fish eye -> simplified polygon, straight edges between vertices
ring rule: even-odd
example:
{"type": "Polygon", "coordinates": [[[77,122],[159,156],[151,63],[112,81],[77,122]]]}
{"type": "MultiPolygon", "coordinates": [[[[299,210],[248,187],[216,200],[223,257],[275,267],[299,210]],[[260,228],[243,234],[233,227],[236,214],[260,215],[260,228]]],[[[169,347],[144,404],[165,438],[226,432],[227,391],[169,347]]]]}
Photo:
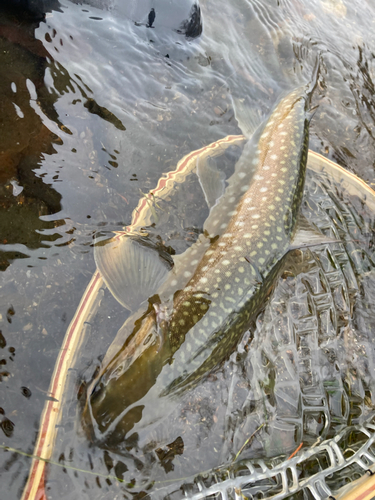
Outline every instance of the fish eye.
{"type": "Polygon", "coordinates": [[[101,383],[97,383],[91,392],[90,399],[96,399],[100,396],[100,392],[101,394],[103,388],[103,384],[101,383]]]}

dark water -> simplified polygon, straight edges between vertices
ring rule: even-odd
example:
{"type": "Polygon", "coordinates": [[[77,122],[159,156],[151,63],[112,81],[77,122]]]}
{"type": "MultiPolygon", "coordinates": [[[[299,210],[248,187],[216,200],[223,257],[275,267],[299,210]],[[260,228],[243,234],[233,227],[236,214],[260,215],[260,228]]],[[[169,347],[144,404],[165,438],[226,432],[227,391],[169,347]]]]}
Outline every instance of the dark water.
{"type": "MultiPolygon", "coordinates": [[[[374,72],[375,68],[374,9],[370,1],[299,1],[285,0],[216,2],[202,0],[203,34],[193,39],[173,31],[171,24],[152,29],[136,24],[113,3],[103,9],[67,2],[48,13],[44,21],[26,20],[7,10],[0,11],[0,95],[1,102],[0,137],[1,176],[0,195],[1,334],[0,339],[0,444],[32,454],[52,370],[65,332],[95,267],[92,244],[95,233],[128,225],[141,193],[154,187],[162,173],[174,169],[178,160],[188,153],[227,135],[241,133],[235,121],[231,96],[243,100],[243,106],[264,117],[281,92],[309,80],[318,51],[322,58],[322,83],[315,95],[315,104],[320,104],[311,126],[310,148],[322,153],[374,185],[374,72]]],[[[75,394],[69,399],[65,432],[60,435],[54,460],[126,479],[126,485],[50,466],[49,498],[121,498],[143,488],[141,469],[147,479],[180,477],[218,464],[229,457],[232,450],[223,450],[221,431],[226,415],[226,383],[220,374],[198,390],[184,409],[190,439],[166,441],[154,457],[134,456],[124,458],[112,452],[91,447],[76,428],[75,394]],[[213,390],[224,395],[213,401],[211,395],[213,390]],[[198,463],[196,457],[205,449],[198,463]]],[[[89,378],[127,314],[107,295],[77,371],[76,381],[89,378]]],[[[1,491],[6,491],[7,499],[20,498],[31,459],[9,451],[0,453],[1,491]]],[[[170,242],[181,252],[186,228],[200,228],[207,213],[197,183],[184,191],[179,205],[196,207],[177,214],[182,236],[170,242]]],[[[243,426],[253,427],[244,421],[236,436],[240,442],[243,426]]],[[[318,430],[320,423],[310,422],[310,427],[318,430]]],[[[294,446],[287,438],[283,445],[294,446]]]]}

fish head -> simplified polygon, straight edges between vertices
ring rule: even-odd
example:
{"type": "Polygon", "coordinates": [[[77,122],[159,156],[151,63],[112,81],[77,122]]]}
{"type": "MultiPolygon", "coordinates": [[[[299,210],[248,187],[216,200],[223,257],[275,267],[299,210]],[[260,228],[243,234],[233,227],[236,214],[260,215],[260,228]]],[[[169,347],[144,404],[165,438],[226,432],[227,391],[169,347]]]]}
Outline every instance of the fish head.
{"type": "MultiPolygon", "coordinates": [[[[127,333],[125,342],[109,361],[104,363],[98,374],[87,388],[82,416],[82,427],[93,442],[108,441],[106,435],[113,433],[116,429],[116,435],[121,434],[123,439],[142,415],[142,406],[139,402],[154,385],[167,357],[167,345],[160,341],[160,328],[154,308],[151,305],[149,311],[144,316],[135,322],[131,317],[122,327],[127,333]]],[[[162,328],[165,320],[160,323],[162,328]]]]}

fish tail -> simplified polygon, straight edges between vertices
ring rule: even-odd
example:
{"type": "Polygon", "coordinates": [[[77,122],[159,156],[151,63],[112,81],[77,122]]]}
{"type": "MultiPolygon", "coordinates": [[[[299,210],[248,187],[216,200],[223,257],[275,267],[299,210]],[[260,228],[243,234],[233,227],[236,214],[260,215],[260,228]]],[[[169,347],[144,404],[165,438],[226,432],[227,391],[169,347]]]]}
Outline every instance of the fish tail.
{"type": "Polygon", "coordinates": [[[321,54],[322,53],[318,52],[314,66],[311,80],[307,86],[306,92],[307,98],[307,105],[310,107],[312,96],[317,86],[319,79],[320,75],[321,61],[321,54]]]}

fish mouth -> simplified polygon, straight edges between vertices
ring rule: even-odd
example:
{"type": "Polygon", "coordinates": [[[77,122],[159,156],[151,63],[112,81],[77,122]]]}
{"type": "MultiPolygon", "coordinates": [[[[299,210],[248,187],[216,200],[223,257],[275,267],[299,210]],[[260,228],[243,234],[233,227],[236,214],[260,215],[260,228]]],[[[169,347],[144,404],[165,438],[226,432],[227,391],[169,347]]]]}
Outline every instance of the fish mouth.
{"type": "Polygon", "coordinates": [[[127,324],[132,327],[131,334],[117,353],[94,374],[91,382],[82,388],[80,399],[82,403],[81,420],[83,429],[89,440],[100,446],[105,444],[106,449],[109,440],[114,441],[111,435],[120,435],[124,440],[134,426],[142,417],[142,405],[140,401],[154,385],[168,357],[167,344],[163,344],[160,340],[155,318],[154,309],[135,329],[133,323],[127,324]],[[144,374],[143,378],[140,374],[144,374]]]}

